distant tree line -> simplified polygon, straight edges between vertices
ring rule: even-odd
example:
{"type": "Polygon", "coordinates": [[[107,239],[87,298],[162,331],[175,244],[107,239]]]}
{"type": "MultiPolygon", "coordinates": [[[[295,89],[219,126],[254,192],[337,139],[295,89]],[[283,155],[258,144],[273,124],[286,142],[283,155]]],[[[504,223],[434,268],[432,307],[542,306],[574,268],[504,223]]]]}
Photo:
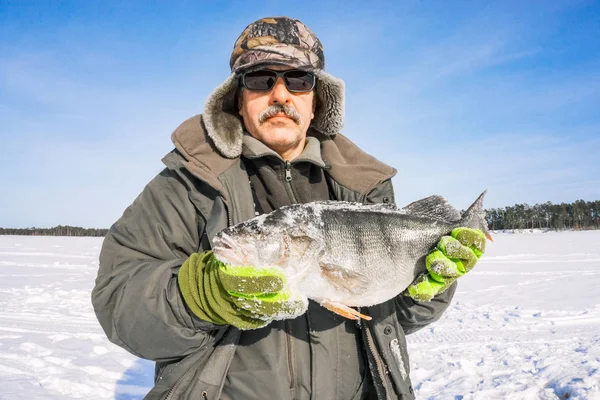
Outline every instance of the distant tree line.
{"type": "Polygon", "coordinates": [[[570,229],[583,230],[600,229],[600,201],[590,201],[578,200],[573,203],[567,203],[555,204],[548,202],[531,206],[527,204],[517,204],[511,207],[492,209],[486,210],[486,216],[490,230],[535,229],[558,230],[570,229]]]}
{"type": "Polygon", "coordinates": [[[39,236],[71,236],[94,237],[102,237],[106,235],[109,229],[86,228],[60,225],[52,228],[37,228],[33,227],[29,228],[19,228],[15,229],[7,228],[0,228],[0,235],[16,235],[39,236]]]}
{"type": "MultiPolygon", "coordinates": [[[[590,201],[578,200],[573,203],[552,204],[548,202],[531,206],[527,204],[519,204],[503,208],[494,208],[485,210],[488,226],[492,230],[535,229],[558,230],[570,229],[583,230],[600,229],[600,201],[590,201]]],[[[20,228],[16,229],[0,228],[0,235],[56,236],[104,237],[109,229],[86,228],[60,225],[52,228],[20,228]]]]}

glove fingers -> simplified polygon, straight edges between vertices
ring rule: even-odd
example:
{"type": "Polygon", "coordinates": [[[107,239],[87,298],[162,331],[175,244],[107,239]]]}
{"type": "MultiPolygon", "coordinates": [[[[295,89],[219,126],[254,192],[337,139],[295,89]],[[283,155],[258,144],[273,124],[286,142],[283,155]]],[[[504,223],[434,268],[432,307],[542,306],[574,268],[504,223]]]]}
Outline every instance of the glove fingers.
{"type": "Polygon", "coordinates": [[[454,229],[451,233],[451,236],[458,240],[462,244],[470,248],[475,254],[479,258],[485,252],[486,240],[484,233],[478,229],[467,228],[463,227],[459,227],[454,229]]]}
{"type": "Polygon", "coordinates": [[[457,277],[463,275],[465,272],[463,262],[459,259],[451,259],[440,250],[438,248],[426,256],[426,267],[433,279],[434,279],[440,282],[444,282],[444,278],[449,277],[457,277]]]}
{"type": "Polygon", "coordinates": [[[445,279],[445,282],[441,282],[435,279],[429,274],[423,273],[417,277],[413,283],[406,290],[408,296],[418,301],[430,301],[435,296],[444,292],[458,278],[453,278],[445,279]]]}
{"type": "Polygon", "coordinates": [[[222,296],[227,294],[223,289],[216,276],[217,266],[211,263],[212,256],[212,252],[208,251],[203,253],[195,253],[190,256],[182,266],[178,274],[178,283],[187,305],[193,313],[202,319],[217,324],[225,325],[229,323],[228,317],[233,311],[231,304],[222,296]]]}
{"type": "Polygon", "coordinates": [[[442,252],[443,255],[450,259],[452,263],[456,264],[456,268],[457,274],[449,268],[445,268],[444,271],[448,273],[447,275],[441,274],[444,276],[460,276],[472,269],[477,262],[478,258],[474,251],[471,248],[464,245],[456,239],[445,235],[438,244],[438,250],[442,252]]]}
{"type": "Polygon", "coordinates": [[[265,326],[275,318],[293,318],[305,312],[308,304],[307,299],[299,296],[293,296],[286,290],[281,291],[285,285],[285,278],[280,270],[269,270],[253,268],[246,270],[242,267],[227,268],[213,257],[212,252],[207,252],[191,255],[182,266],[178,274],[178,284],[188,307],[194,314],[203,320],[222,325],[232,325],[242,330],[255,329],[265,326]]]}
{"type": "MultiPolygon", "coordinates": [[[[237,267],[220,264],[216,268],[221,287],[225,293],[220,294],[230,302],[233,316],[240,315],[251,321],[260,320],[264,325],[275,319],[294,318],[305,312],[308,305],[308,301],[305,296],[295,295],[286,288],[286,279],[281,270],[273,268],[237,267]]],[[[236,322],[238,328],[240,322],[236,322]]]]}
{"type": "Polygon", "coordinates": [[[218,269],[211,265],[206,269],[203,281],[203,292],[201,307],[203,311],[208,317],[209,320],[219,324],[231,324],[237,326],[239,319],[237,312],[232,303],[228,301],[229,295],[222,285],[217,275],[218,269]]]}
{"type": "Polygon", "coordinates": [[[221,270],[220,266],[216,264],[212,264],[208,269],[209,273],[205,275],[204,284],[204,292],[202,308],[209,318],[216,323],[232,325],[242,330],[255,329],[265,326],[271,321],[267,318],[262,314],[247,312],[236,303],[236,297],[231,295],[225,288],[219,274],[221,270]]]}
{"type": "Polygon", "coordinates": [[[232,301],[238,309],[238,312],[253,318],[258,318],[270,321],[274,319],[283,319],[294,318],[302,314],[306,311],[308,305],[308,301],[305,296],[294,295],[287,291],[283,291],[275,295],[251,296],[231,296],[232,301]]]}
{"type": "Polygon", "coordinates": [[[461,227],[453,230],[450,236],[442,237],[433,251],[426,256],[425,262],[428,273],[421,274],[405,291],[408,296],[418,301],[427,301],[437,295],[442,293],[459,277],[470,271],[475,265],[485,250],[486,240],[482,230],[461,227]]]}
{"type": "Polygon", "coordinates": [[[286,279],[282,272],[274,268],[266,268],[262,269],[250,267],[237,267],[220,265],[218,269],[218,275],[224,289],[228,292],[234,294],[252,295],[275,294],[284,289],[286,283],[286,279]]]}

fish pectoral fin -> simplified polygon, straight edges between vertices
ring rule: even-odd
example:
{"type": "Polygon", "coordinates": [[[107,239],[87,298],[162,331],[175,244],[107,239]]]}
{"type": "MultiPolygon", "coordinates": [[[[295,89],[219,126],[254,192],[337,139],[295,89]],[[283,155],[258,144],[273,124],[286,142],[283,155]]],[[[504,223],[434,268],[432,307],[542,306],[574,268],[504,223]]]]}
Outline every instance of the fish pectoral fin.
{"type": "Polygon", "coordinates": [[[333,312],[339,315],[352,320],[357,320],[361,319],[369,320],[373,319],[369,316],[362,314],[355,310],[341,303],[328,300],[323,300],[320,304],[324,307],[333,312]]]}
{"type": "Polygon", "coordinates": [[[336,264],[327,263],[321,262],[320,264],[322,277],[336,289],[342,291],[347,291],[354,294],[359,294],[367,291],[369,280],[363,275],[343,268],[336,264]]]}

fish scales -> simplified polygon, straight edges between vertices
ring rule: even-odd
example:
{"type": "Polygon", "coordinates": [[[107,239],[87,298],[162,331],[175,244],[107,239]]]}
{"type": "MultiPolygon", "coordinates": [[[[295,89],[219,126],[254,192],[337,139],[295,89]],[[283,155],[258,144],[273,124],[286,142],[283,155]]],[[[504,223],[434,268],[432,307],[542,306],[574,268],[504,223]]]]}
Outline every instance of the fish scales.
{"type": "MultiPolygon", "coordinates": [[[[391,280],[399,287],[407,287],[420,273],[425,271],[424,256],[436,244],[440,237],[452,230],[452,225],[441,221],[432,222],[423,218],[411,216],[399,210],[395,212],[376,210],[371,211],[367,208],[358,214],[342,208],[338,208],[322,212],[325,247],[322,259],[328,264],[335,265],[368,278],[368,284],[346,296],[346,301],[351,305],[366,305],[360,303],[365,291],[381,291],[385,281],[391,280]],[[416,230],[419,234],[415,235],[416,230]]],[[[311,292],[310,287],[304,290],[311,292]]],[[[390,290],[397,291],[393,286],[390,290]]]]}
{"type": "Polygon", "coordinates": [[[480,229],[489,237],[489,233],[482,204],[485,191],[462,216],[442,196],[432,196],[412,203],[401,209],[388,205],[374,204],[370,205],[332,201],[308,203],[282,207],[272,212],[226,229],[216,235],[213,241],[215,256],[221,261],[230,265],[242,265],[260,267],[279,267],[287,278],[289,287],[294,291],[314,300],[331,309],[331,303],[340,307],[355,306],[369,306],[383,302],[401,293],[425,268],[424,257],[431,251],[442,236],[450,233],[453,228],[463,226],[480,229]]]}
{"type": "Polygon", "coordinates": [[[343,209],[338,209],[324,212],[322,216],[324,229],[324,235],[326,239],[326,252],[332,259],[336,260],[346,268],[358,272],[369,272],[366,266],[373,264],[387,264],[399,261],[397,249],[401,243],[400,228],[395,222],[393,214],[374,211],[361,213],[360,216],[343,209]]]}

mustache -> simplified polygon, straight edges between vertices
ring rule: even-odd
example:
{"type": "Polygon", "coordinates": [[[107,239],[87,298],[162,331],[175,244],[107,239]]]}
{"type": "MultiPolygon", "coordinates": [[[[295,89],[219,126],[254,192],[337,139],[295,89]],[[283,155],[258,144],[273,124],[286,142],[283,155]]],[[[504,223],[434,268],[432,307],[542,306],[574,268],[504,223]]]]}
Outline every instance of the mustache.
{"type": "Polygon", "coordinates": [[[268,119],[278,114],[282,113],[291,118],[299,126],[301,122],[301,117],[299,113],[292,107],[287,105],[277,103],[279,104],[274,104],[270,106],[259,115],[259,122],[261,125],[268,119]]]}

